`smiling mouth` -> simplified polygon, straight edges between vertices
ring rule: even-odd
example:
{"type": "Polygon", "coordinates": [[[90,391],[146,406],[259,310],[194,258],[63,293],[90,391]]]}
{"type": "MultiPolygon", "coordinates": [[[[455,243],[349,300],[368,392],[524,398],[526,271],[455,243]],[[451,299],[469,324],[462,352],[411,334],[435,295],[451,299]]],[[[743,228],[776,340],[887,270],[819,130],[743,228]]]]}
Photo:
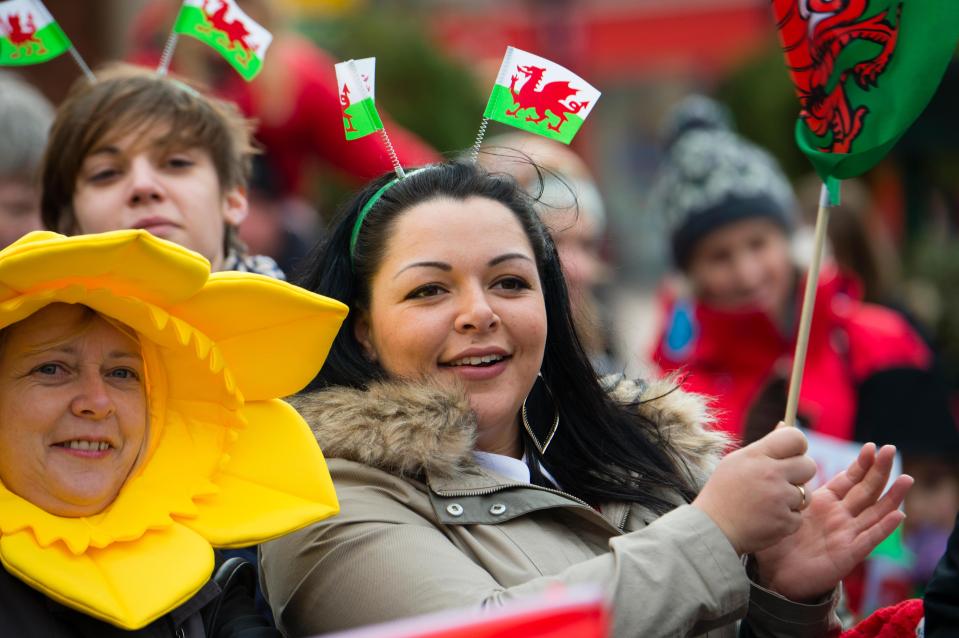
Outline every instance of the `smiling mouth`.
{"type": "Polygon", "coordinates": [[[71,440],[54,444],[54,447],[59,447],[73,450],[90,451],[104,451],[114,448],[109,442],[103,441],[71,440]]]}
{"type": "Polygon", "coordinates": [[[476,367],[488,367],[493,365],[510,357],[506,355],[486,355],[482,356],[467,357],[440,364],[445,367],[461,367],[465,366],[476,367]]]}
{"type": "Polygon", "coordinates": [[[154,217],[141,220],[134,224],[131,228],[136,229],[151,230],[166,227],[178,227],[177,224],[164,218],[154,217]]]}

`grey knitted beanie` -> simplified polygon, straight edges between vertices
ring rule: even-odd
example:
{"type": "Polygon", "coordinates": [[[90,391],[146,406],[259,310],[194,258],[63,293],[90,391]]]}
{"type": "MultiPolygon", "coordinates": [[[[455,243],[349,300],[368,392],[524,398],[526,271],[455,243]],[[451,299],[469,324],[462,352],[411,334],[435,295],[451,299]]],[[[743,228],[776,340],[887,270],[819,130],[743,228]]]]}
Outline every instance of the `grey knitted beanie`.
{"type": "Polygon", "coordinates": [[[665,217],[670,234],[674,261],[680,268],[686,268],[695,244],[706,235],[723,225],[748,218],[761,217],[776,221],[787,233],[793,228],[797,205],[793,191],[775,159],[765,151],[733,132],[729,127],[729,118],[722,105],[702,96],[693,96],[683,101],[674,111],[666,127],[667,154],[651,189],[650,206],[652,211],[665,217]]]}

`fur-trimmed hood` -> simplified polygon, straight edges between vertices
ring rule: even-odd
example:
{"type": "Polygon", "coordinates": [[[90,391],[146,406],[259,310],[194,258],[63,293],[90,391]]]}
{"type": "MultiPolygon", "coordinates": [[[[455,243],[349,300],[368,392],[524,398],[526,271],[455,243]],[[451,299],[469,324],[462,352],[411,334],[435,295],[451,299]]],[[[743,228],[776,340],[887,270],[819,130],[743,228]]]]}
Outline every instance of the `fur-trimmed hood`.
{"type": "MultiPolygon", "coordinates": [[[[448,478],[476,466],[473,450],[477,422],[462,391],[420,383],[389,381],[373,384],[366,390],[341,387],[325,389],[292,397],[290,401],[310,425],[325,456],[358,462],[403,477],[429,476],[448,478]]],[[[672,377],[649,382],[631,381],[618,374],[603,380],[612,399],[625,404],[639,401],[639,412],[655,424],[689,468],[698,484],[703,483],[729,444],[727,436],[709,428],[711,417],[704,397],[682,391],[672,377]]]]}

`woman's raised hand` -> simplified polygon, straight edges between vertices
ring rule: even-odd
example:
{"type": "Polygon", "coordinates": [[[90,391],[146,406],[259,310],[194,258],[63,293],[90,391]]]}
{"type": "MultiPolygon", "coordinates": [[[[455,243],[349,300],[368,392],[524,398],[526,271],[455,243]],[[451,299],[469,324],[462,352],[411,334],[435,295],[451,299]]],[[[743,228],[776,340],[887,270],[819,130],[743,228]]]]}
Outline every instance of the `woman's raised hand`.
{"type": "Polygon", "coordinates": [[[816,466],[813,460],[805,455],[807,444],[805,436],[796,428],[778,427],[777,429],[750,445],[730,453],[720,462],[692,505],[706,512],[723,532],[739,555],[756,552],[771,546],[798,530],[802,522],[801,508],[805,505],[805,494],[799,487],[815,476],[816,466]]]}
{"type": "Polygon", "coordinates": [[[859,456],[849,467],[812,494],[809,505],[802,513],[802,524],[798,532],[756,554],[759,583],[794,601],[807,601],[828,593],[885,538],[892,532],[905,517],[898,509],[914,480],[907,475],[898,477],[886,494],[879,498],[889,478],[895,454],[894,446],[885,446],[877,451],[875,444],[869,443],[861,448],[859,456]]]}

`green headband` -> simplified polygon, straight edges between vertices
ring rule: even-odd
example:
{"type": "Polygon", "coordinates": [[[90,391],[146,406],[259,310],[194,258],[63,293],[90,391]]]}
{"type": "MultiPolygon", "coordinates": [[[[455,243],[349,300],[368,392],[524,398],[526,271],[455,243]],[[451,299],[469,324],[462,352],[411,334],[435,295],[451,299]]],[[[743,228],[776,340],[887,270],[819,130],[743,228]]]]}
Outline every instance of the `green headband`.
{"type": "Polygon", "coordinates": [[[403,177],[397,177],[391,180],[378,189],[363,206],[358,215],[355,222],[350,239],[349,251],[351,262],[355,253],[355,248],[360,230],[365,219],[374,205],[380,200],[384,193],[400,181],[416,174],[424,170],[429,167],[423,167],[405,174],[403,177]]]}

